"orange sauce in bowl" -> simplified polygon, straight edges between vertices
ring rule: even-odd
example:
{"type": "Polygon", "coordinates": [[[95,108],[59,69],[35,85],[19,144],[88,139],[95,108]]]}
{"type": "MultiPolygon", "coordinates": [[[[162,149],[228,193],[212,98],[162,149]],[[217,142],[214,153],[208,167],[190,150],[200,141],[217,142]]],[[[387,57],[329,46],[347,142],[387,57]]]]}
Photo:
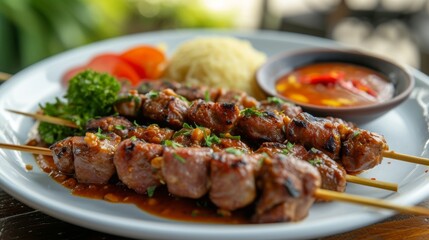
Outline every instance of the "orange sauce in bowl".
{"type": "Polygon", "coordinates": [[[345,107],[369,105],[385,101],[392,98],[394,94],[394,86],[385,76],[380,73],[369,68],[349,63],[330,62],[324,63],[315,63],[298,68],[281,77],[276,83],[276,91],[281,95],[295,102],[299,103],[329,107],[345,107]]]}

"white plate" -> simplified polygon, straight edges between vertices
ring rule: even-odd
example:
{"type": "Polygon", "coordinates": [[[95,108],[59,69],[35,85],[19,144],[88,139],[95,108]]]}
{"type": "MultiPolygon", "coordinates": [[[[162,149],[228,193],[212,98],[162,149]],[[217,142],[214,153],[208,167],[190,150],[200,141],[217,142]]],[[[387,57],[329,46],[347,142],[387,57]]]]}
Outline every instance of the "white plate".
{"type": "MultiPolygon", "coordinates": [[[[311,209],[309,217],[299,223],[288,223],[248,225],[200,224],[168,220],[155,217],[137,209],[134,205],[120,204],[112,204],[108,202],[77,197],[70,194],[69,190],[59,185],[37,167],[33,158],[30,154],[7,150],[0,150],[0,184],[4,190],[19,200],[56,218],[91,229],[133,238],[206,239],[294,239],[315,238],[342,232],[368,225],[394,214],[393,212],[341,203],[331,203],[315,204],[311,209]],[[31,164],[35,166],[32,171],[25,170],[25,164],[31,164]]],[[[166,43],[170,54],[182,41],[202,35],[230,35],[249,40],[254,47],[271,55],[284,51],[310,47],[337,47],[338,45],[330,41],[299,35],[265,31],[236,33],[221,31],[205,31],[183,30],[181,31],[169,31],[135,35],[104,41],[70,51],[45,60],[26,69],[1,86],[0,91],[0,142],[24,143],[32,123],[31,119],[7,113],[4,109],[13,109],[31,112],[37,109],[38,103],[52,100],[56,96],[62,96],[63,92],[59,82],[61,74],[71,67],[85,62],[95,54],[110,51],[119,52],[137,44],[146,43],[153,44],[166,43]]],[[[417,81],[416,89],[411,98],[397,108],[380,118],[361,127],[384,134],[392,149],[400,152],[415,155],[425,154],[425,144],[429,136],[424,114],[428,110],[424,103],[429,101],[429,96],[424,89],[429,89],[429,80],[425,75],[415,70],[411,70],[417,81]]],[[[366,196],[381,198],[403,205],[411,205],[420,202],[429,195],[429,179],[425,167],[393,160],[386,159],[382,164],[361,175],[400,184],[400,191],[396,193],[349,184],[347,192],[366,196]]]]}

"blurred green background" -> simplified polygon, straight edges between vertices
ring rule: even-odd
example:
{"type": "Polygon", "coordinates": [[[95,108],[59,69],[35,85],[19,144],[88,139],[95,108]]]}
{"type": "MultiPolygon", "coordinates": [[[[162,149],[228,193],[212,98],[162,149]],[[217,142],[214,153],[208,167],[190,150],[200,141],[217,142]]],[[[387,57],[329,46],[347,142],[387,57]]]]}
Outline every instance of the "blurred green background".
{"type": "Polygon", "coordinates": [[[133,33],[163,29],[186,28],[228,28],[233,27],[232,12],[225,11],[220,14],[215,11],[211,11],[203,1],[197,0],[180,1],[176,0],[68,0],[64,1],[56,0],[0,0],[0,72],[15,73],[25,67],[42,59],[62,51],[103,39],[133,33]]]}
{"type": "Polygon", "coordinates": [[[0,72],[14,73],[44,58],[60,52],[96,41],[128,34],[166,29],[195,28],[271,29],[281,31],[302,33],[327,38],[387,57],[419,69],[429,75],[429,0],[246,0],[0,0],[0,72]]]}

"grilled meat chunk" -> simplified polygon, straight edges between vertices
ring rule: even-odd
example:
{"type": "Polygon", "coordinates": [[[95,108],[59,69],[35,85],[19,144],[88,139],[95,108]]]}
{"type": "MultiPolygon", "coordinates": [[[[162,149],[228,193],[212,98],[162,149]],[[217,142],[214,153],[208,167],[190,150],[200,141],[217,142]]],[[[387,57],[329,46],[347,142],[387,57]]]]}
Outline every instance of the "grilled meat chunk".
{"type": "Polygon", "coordinates": [[[229,132],[233,127],[239,116],[240,112],[237,106],[233,104],[229,103],[222,103],[206,102],[202,100],[197,100],[193,102],[192,101],[192,105],[189,109],[187,116],[188,122],[196,124],[210,129],[216,134],[229,132]]]}
{"type": "Polygon", "coordinates": [[[283,142],[286,140],[286,136],[283,130],[284,123],[283,120],[283,115],[268,111],[262,112],[252,109],[245,109],[242,113],[233,131],[234,135],[240,135],[250,145],[256,145],[260,144],[264,142],[283,142]]]}
{"type": "Polygon", "coordinates": [[[128,134],[128,138],[135,136],[136,138],[141,139],[149,143],[152,143],[161,144],[163,141],[171,139],[174,133],[173,129],[159,127],[157,124],[152,124],[148,126],[144,126],[134,127],[130,128],[128,134]]]}
{"type": "Polygon", "coordinates": [[[338,160],[340,157],[341,141],[341,137],[336,125],[332,122],[324,118],[315,117],[307,113],[304,112],[299,114],[291,120],[287,127],[287,139],[292,142],[301,144],[308,149],[313,147],[322,151],[334,160],[338,160]]]}
{"type": "Polygon", "coordinates": [[[321,178],[321,188],[340,192],[344,192],[346,187],[346,171],[342,166],[325,154],[317,149],[313,148],[308,151],[301,145],[293,144],[289,142],[285,144],[270,142],[262,144],[260,148],[255,153],[265,153],[272,157],[278,154],[289,155],[289,154],[293,155],[299,159],[309,162],[312,165],[319,171],[321,178]]]}
{"type": "Polygon", "coordinates": [[[173,82],[165,80],[157,80],[155,81],[144,81],[137,89],[139,94],[146,94],[152,91],[158,92],[166,89],[170,89],[174,91],[175,91],[183,85],[177,82],[173,82]]]}
{"type": "Polygon", "coordinates": [[[152,164],[152,160],[156,161],[155,158],[162,156],[163,150],[163,145],[148,143],[138,140],[126,139],[120,143],[114,156],[113,160],[119,179],[128,187],[134,190],[138,193],[145,194],[148,188],[160,185],[160,178],[161,170],[159,164],[152,164]]]}
{"type": "Polygon", "coordinates": [[[142,114],[145,119],[159,123],[170,127],[176,129],[180,128],[183,124],[185,120],[185,116],[188,110],[189,106],[187,101],[183,99],[175,93],[170,89],[166,89],[159,92],[150,92],[146,95],[146,99],[142,105],[142,114]]]}
{"type": "Polygon", "coordinates": [[[226,137],[227,138],[221,137],[223,138],[220,138],[218,143],[216,143],[211,146],[213,150],[217,152],[227,148],[232,148],[237,149],[243,152],[244,153],[251,153],[251,150],[248,145],[241,141],[242,140],[228,138],[226,137]]]}
{"type": "Polygon", "coordinates": [[[166,148],[163,155],[163,162],[162,173],[164,180],[167,185],[169,192],[177,196],[196,199],[201,197],[207,193],[210,187],[209,174],[209,168],[212,152],[211,148],[192,148],[166,148]]]}
{"type": "Polygon", "coordinates": [[[256,107],[258,106],[258,102],[255,98],[248,96],[245,92],[237,90],[218,89],[218,95],[215,101],[221,103],[232,103],[236,105],[241,109],[248,108],[256,107]]]}
{"type": "Polygon", "coordinates": [[[117,147],[121,140],[119,136],[113,133],[108,133],[102,136],[98,136],[95,134],[87,132],[85,137],[77,137],[73,138],[73,150],[75,175],[79,183],[87,183],[102,184],[107,183],[110,178],[115,174],[115,168],[113,162],[113,157],[117,147]]]}
{"type": "Polygon", "coordinates": [[[275,111],[280,112],[287,116],[287,117],[292,118],[302,112],[302,108],[291,103],[289,103],[280,99],[271,97],[266,100],[264,100],[260,101],[258,108],[265,111],[275,111]]]}
{"type": "Polygon", "coordinates": [[[320,186],[320,173],[308,163],[299,159],[292,155],[282,155],[278,154],[274,158],[266,159],[261,170],[261,176],[259,180],[262,187],[262,194],[256,205],[256,211],[253,217],[253,221],[259,223],[298,221],[306,217],[310,208],[314,201],[314,193],[320,186]]]}
{"type": "Polygon", "coordinates": [[[254,175],[256,159],[250,155],[240,154],[234,154],[222,152],[214,153],[214,158],[211,162],[211,171],[210,173],[211,187],[209,195],[211,201],[218,207],[222,209],[232,211],[246,206],[252,203],[256,197],[256,192],[255,177],[254,175]]]}
{"type": "Polygon", "coordinates": [[[338,163],[322,152],[316,149],[312,148],[312,149],[308,151],[306,155],[302,156],[303,160],[307,161],[315,167],[316,167],[319,172],[321,176],[321,188],[324,189],[340,192],[344,192],[346,190],[346,186],[347,182],[346,177],[347,173],[343,166],[338,163]]]}
{"type": "Polygon", "coordinates": [[[119,116],[106,116],[108,117],[96,118],[88,121],[88,122],[86,126],[86,131],[91,132],[97,132],[99,128],[102,132],[112,132],[116,134],[122,138],[124,138],[127,136],[129,128],[131,128],[133,125],[130,121],[123,117],[119,116]]]}
{"type": "Polygon", "coordinates": [[[116,110],[121,116],[132,117],[134,118],[138,116],[141,105],[145,98],[145,96],[143,95],[139,95],[137,91],[137,90],[134,89],[129,91],[130,92],[126,95],[120,96],[118,100],[115,104],[115,108],[116,110]]]}
{"type": "Polygon", "coordinates": [[[342,156],[341,161],[343,165],[347,172],[352,173],[357,173],[372,168],[381,163],[383,157],[382,154],[384,151],[388,150],[388,146],[385,140],[381,135],[364,130],[360,129],[360,130],[351,131],[346,138],[348,139],[342,143],[342,156]]]}
{"type": "Polygon", "coordinates": [[[75,137],[68,137],[62,140],[55,143],[49,147],[52,153],[54,162],[58,170],[64,173],[71,174],[75,173],[74,172],[74,164],[73,147],[73,143],[78,139],[83,137],[73,136],[75,137]]]}

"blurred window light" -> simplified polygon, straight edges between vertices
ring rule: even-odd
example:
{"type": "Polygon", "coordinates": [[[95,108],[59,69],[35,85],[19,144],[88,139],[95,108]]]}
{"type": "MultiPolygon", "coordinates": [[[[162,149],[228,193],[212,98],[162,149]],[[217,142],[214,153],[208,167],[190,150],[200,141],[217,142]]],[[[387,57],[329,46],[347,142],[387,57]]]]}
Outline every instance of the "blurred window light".
{"type": "Polygon", "coordinates": [[[396,11],[394,12],[403,11],[401,12],[408,11],[417,11],[423,8],[424,4],[425,4],[426,0],[381,0],[381,4],[383,8],[389,11],[396,11]]]}
{"type": "Polygon", "coordinates": [[[372,10],[376,8],[379,2],[380,1],[374,0],[346,0],[346,4],[350,9],[355,10],[372,10]]]}

